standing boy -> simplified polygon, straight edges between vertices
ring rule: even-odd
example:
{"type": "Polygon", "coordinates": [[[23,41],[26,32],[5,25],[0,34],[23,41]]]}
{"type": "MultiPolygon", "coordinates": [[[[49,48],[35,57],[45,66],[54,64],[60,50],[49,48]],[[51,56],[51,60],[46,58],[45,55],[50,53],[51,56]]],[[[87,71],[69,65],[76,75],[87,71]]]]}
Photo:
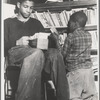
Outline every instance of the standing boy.
{"type": "Polygon", "coordinates": [[[93,72],[92,67],[91,56],[90,58],[91,46],[92,42],[90,33],[84,30],[84,28],[86,24],[87,20],[87,16],[81,11],[73,13],[70,17],[70,19],[68,23],[68,27],[69,33],[65,41],[63,48],[60,47],[58,40],[58,36],[55,31],[54,34],[52,34],[56,41],[58,49],[62,52],[65,61],[67,73],[67,77],[69,85],[70,96],[70,100],[87,100],[85,99],[93,100],[97,100],[97,95],[96,88],[94,80],[93,72]]]}

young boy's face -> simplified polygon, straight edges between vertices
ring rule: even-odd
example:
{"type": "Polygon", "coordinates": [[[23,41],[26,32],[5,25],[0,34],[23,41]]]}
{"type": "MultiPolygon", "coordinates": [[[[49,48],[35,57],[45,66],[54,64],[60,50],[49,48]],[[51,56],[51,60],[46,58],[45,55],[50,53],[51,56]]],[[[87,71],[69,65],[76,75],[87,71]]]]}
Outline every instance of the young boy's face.
{"type": "Polygon", "coordinates": [[[24,18],[28,18],[31,14],[33,10],[34,2],[33,1],[29,1],[27,0],[21,3],[18,3],[17,7],[18,5],[20,15],[24,18]]]}

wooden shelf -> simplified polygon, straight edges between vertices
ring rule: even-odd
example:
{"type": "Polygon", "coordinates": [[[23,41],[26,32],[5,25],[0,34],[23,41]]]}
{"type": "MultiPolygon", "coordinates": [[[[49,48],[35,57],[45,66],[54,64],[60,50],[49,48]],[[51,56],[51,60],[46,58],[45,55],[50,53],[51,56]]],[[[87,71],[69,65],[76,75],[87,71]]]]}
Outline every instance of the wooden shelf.
{"type": "Polygon", "coordinates": [[[50,3],[38,4],[34,6],[34,10],[41,12],[42,11],[47,11],[48,10],[53,11],[57,11],[61,10],[59,11],[64,10],[70,10],[74,8],[87,8],[93,6],[97,4],[96,1],[97,0],[85,0],[81,1],[72,1],[68,2],[70,1],[62,2],[58,2],[50,3]]]}
{"type": "MultiPolygon", "coordinates": [[[[85,29],[87,31],[93,31],[97,30],[97,25],[92,25],[94,26],[86,26],[85,29]]],[[[55,27],[59,30],[67,30],[67,26],[63,26],[65,27],[62,26],[60,27],[55,27]]],[[[49,27],[44,29],[47,31],[50,31],[50,28],[49,27]]]]}
{"type": "Polygon", "coordinates": [[[86,31],[90,31],[97,30],[97,25],[92,25],[90,26],[86,26],[85,29],[86,31]]]}

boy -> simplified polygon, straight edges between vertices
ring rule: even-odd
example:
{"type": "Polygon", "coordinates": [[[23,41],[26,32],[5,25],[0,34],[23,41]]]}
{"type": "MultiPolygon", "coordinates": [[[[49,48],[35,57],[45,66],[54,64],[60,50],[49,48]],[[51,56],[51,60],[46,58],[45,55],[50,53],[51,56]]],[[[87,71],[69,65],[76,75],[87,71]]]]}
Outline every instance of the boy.
{"type": "MultiPolygon", "coordinates": [[[[38,32],[43,32],[44,30],[44,29],[41,23],[37,20],[30,17],[31,14],[33,10],[34,5],[34,1],[32,0],[18,0],[17,5],[17,12],[16,17],[12,18],[9,18],[4,21],[4,43],[5,57],[9,57],[8,58],[11,64],[14,63],[23,61],[21,68],[19,79],[17,92],[16,95],[16,100],[25,100],[26,98],[30,98],[30,100],[34,99],[35,100],[40,100],[41,98],[41,73],[44,63],[44,55],[42,51],[38,49],[34,48],[34,49],[28,46],[29,41],[29,36],[31,36],[38,32]],[[37,96],[36,92],[37,93],[38,91],[38,96],[37,96]],[[33,90],[34,88],[34,92],[33,90]],[[32,87],[33,86],[35,87],[32,87]]],[[[11,92],[15,92],[15,89],[14,91],[11,92]]],[[[12,98],[13,100],[15,99],[13,98],[12,98]]],[[[16,64],[15,65],[16,67],[16,64]]]]}
{"type": "Polygon", "coordinates": [[[92,64],[90,56],[91,56],[90,54],[91,50],[91,46],[92,42],[90,33],[84,30],[84,28],[86,24],[87,20],[87,16],[81,11],[73,13],[70,17],[70,19],[68,23],[68,27],[69,33],[65,41],[63,48],[60,47],[58,40],[58,35],[56,34],[57,32],[53,29],[54,30],[54,34],[52,34],[56,42],[58,49],[62,52],[65,62],[67,72],[68,71],[67,75],[66,75],[68,80],[69,86],[70,96],[70,100],[87,100],[85,99],[97,100],[96,86],[95,86],[93,74],[92,68],[92,64]]]}
{"type": "MultiPolygon", "coordinates": [[[[17,10],[16,10],[18,14],[13,18],[9,18],[4,21],[4,37],[5,57],[8,57],[9,59],[9,63],[12,64],[21,64],[21,68],[18,85],[16,96],[15,100],[42,100],[43,99],[41,93],[42,89],[41,88],[41,76],[43,68],[46,70],[44,71],[47,71],[46,68],[48,69],[47,67],[51,67],[49,69],[52,69],[49,74],[52,76],[52,79],[55,85],[57,93],[57,100],[67,100],[69,96],[68,92],[67,94],[68,87],[66,78],[65,67],[63,61],[62,55],[56,50],[51,50],[47,51],[48,59],[45,61],[52,63],[52,65],[49,65],[46,63],[45,69],[44,66],[45,59],[43,51],[39,49],[30,47],[28,44],[29,44],[29,36],[31,36],[39,32],[44,32],[44,29],[41,23],[37,20],[30,17],[31,14],[33,10],[34,5],[34,1],[32,0],[18,0],[17,5],[17,10]],[[59,60],[62,62],[58,65],[59,60]],[[58,61],[57,56],[59,56],[59,59],[58,61]]],[[[12,99],[14,100],[14,98],[12,99]]]]}

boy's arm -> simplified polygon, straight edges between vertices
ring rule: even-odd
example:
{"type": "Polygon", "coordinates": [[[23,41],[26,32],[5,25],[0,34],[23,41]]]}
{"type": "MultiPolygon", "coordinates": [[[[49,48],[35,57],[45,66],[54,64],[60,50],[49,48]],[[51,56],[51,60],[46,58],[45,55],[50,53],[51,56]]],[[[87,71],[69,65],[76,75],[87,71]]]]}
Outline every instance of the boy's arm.
{"type": "Polygon", "coordinates": [[[66,56],[69,52],[69,47],[70,49],[73,43],[73,37],[72,33],[69,33],[66,38],[64,44],[62,52],[63,56],[66,57],[66,56]]]}
{"type": "Polygon", "coordinates": [[[69,33],[65,40],[63,48],[60,44],[59,41],[59,34],[55,28],[52,28],[51,31],[52,33],[51,34],[54,39],[55,40],[57,49],[61,52],[64,58],[65,58],[68,53],[68,49],[69,49],[72,43],[73,39],[72,40],[72,35],[73,34],[69,33]]]}
{"type": "Polygon", "coordinates": [[[51,35],[54,39],[55,40],[57,49],[61,52],[62,51],[62,47],[60,46],[59,39],[59,34],[55,27],[51,27],[50,32],[51,30],[51,35]]]}
{"type": "Polygon", "coordinates": [[[68,38],[66,38],[64,44],[62,52],[64,58],[66,56],[68,48],[68,38]]]}

